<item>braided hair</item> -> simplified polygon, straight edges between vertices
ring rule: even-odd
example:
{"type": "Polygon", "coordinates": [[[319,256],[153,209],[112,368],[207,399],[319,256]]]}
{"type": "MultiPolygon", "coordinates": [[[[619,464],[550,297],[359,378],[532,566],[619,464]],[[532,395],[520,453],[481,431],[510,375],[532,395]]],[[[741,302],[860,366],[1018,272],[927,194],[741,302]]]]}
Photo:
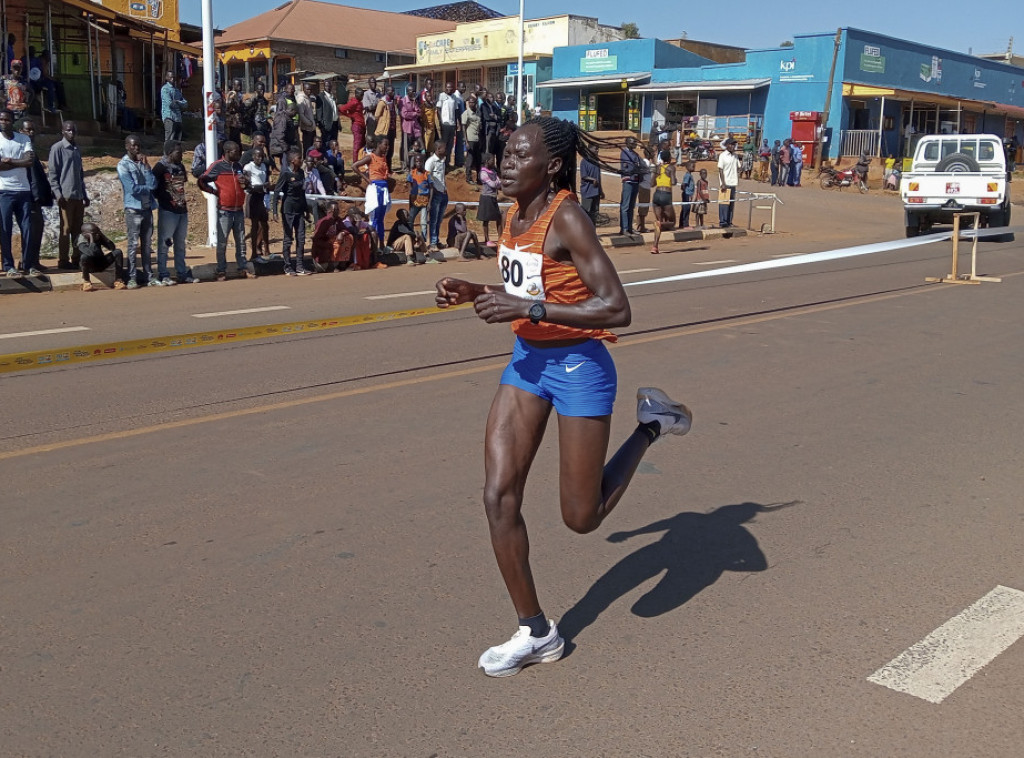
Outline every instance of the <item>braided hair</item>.
{"type": "Polygon", "coordinates": [[[582,156],[605,170],[616,174],[620,173],[618,164],[613,164],[601,157],[600,153],[601,149],[620,148],[621,144],[616,141],[596,137],[581,130],[575,123],[550,116],[537,116],[527,121],[525,125],[535,125],[540,128],[544,144],[552,158],[559,157],[563,160],[562,167],[552,180],[553,187],[556,191],[564,189],[575,191],[577,167],[577,156],[582,156]]]}

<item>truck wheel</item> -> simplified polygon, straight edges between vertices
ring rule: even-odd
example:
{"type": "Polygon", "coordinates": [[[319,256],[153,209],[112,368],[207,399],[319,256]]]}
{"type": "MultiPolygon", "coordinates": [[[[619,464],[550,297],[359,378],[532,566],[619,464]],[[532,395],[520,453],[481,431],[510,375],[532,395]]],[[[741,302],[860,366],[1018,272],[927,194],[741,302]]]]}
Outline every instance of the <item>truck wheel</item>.
{"type": "Polygon", "coordinates": [[[905,221],[906,237],[910,238],[919,236],[921,223],[919,218],[915,213],[905,212],[905,221]]]}
{"type": "MultiPolygon", "coordinates": [[[[989,215],[987,221],[987,226],[991,228],[1010,226],[1011,206],[1007,201],[1003,208],[989,215]]],[[[997,242],[1011,242],[1015,241],[1015,234],[1011,232],[1005,234],[989,237],[987,240],[997,242]]]]}
{"type": "Polygon", "coordinates": [[[942,159],[936,166],[935,171],[939,173],[948,172],[956,173],[961,172],[976,173],[980,171],[980,167],[978,163],[972,156],[962,153],[953,153],[942,159]]]}

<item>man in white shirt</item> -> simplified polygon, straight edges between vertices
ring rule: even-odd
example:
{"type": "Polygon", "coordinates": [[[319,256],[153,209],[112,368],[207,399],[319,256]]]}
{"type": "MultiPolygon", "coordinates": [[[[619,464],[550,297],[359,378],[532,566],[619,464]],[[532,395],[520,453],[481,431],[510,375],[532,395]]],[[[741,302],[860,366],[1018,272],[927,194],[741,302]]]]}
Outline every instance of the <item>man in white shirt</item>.
{"type": "Polygon", "coordinates": [[[721,228],[727,228],[732,226],[735,197],[738,184],[740,159],[735,153],[738,141],[730,137],[723,144],[724,149],[718,160],[718,165],[720,182],[719,193],[719,216],[721,228]]]}
{"type": "Polygon", "coordinates": [[[441,127],[441,139],[445,145],[444,159],[446,167],[452,168],[451,162],[456,134],[456,122],[457,101],[454,95],[454,85],[450,81],[445,83],[443,92],[438,95],[436,106],[441,127]]]}
{"type": "Polygon", "coordinates": [[[433,153],[426,161],[424,169],[429,175],[431,187],[431,194],[428,213],[430,242],[432,251],[440,250],[439,237],[441,224],[448,202],[445,172],[445,144],[438,139],[433,153]]]}
{"type": "Polygon", "coordinates": [[[13,222],[17,221],[21,235],[23,268],[26,272],[38,268],[38,260],[31,260],[31,246],[27,244],[30,238],[32,201],[31,186],[28,173],[35,157],[31,141],[27,135],[14,132],[14,113],[7,108],[0,111],[0,252],[2,256],[2,267],[9,279],[21,277],[15,265],[12,247],[13,222]]]}

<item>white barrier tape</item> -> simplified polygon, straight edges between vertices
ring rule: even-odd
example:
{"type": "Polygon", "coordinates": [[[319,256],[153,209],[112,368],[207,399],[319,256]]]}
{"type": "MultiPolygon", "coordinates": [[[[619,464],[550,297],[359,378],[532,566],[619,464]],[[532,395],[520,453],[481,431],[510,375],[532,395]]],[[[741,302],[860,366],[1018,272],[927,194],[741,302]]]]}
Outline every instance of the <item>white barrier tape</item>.
{"type": "MultiPolygon", "coordinates": [[[[943,232],[902,240],[883,242],[800,255],[684,274],[643,281],[624,283],[625,287],[665,283],[751,272],[820,262],[902,249],[945,241],[952,238],[952,232],[943,232]]],[[[999,228],[960,232],[962,237],[972,238],[976,236],[982,238],[1001,235],[1010,232],[1023,232],[1024,227],[999,228]]]]}
{"type": "MultiPolygon", "coordinates": [[[[350,196],[310,194],[306,193],[306,199],[340,201],[361,204],[365,204],[365,196],[350,196]]],[[[410,201],[407,199],[399,199],[391,198],[390,205],[408,205],[410,201]]],[[[476,207],[480,203],[476,201],[455,201],[469,207],[476,207]]],[[[270,196],[272,205],[276,201],[278,194],[275,190],[267,193],[270,196]]],[[[499,207],[511,207],[513,204],[509,202],[498,203],[499,207]]],[[[448,205],[455,205],[451,201],[448,205]]]]}

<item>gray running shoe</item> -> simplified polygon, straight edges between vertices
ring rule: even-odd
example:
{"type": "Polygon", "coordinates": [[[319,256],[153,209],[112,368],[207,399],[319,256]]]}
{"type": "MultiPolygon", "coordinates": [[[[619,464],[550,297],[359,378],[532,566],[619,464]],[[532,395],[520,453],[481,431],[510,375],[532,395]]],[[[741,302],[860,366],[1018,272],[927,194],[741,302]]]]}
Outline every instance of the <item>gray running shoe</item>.
{"type": "Polygon", "coordinates": [[[492,647],[483,653],[478,662],[478,667],[482,669],[486,675],[493,677],[513,676],[529,664],[555,662],[561,658],[564,650],[564,641],[559,634],[555,623],[549,620],[549,632],[544,638],[531,637],[529,627],[521,626],[509,641],[497,646],[492,647]]]}
{"type": "Polygon", "coordinates": [[[661,389],[650,387],[638,388],[637,395],[638,402],[637,411],[637,419],[639,423],[648,423],[656,420],[660,424],[661,435],[669,434],[684,435],[690,430],[692,421],[692,413],[686,406],[671,399],[661,389]]]}
{"type": "Polygon", "coordinates": [[[176,282],[169,277],[164,277],[161,281],[161,286],[173,286],[177,284],[176,282]]]}
{"type": "Polygon", "coordinates": [[[127,284],[127,289],[135,289],[139,287],[138,282],[134,279],[130,279],[127,284]]]}

